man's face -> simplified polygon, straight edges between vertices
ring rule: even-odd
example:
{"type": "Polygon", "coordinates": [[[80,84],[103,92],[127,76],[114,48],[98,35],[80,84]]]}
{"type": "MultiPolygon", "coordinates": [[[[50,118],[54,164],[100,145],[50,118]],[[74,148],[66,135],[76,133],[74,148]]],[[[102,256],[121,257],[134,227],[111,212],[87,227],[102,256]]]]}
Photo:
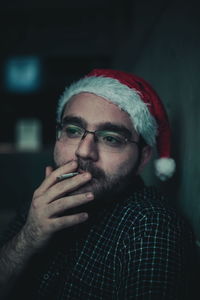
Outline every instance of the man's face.
{"type": "MultiPolygon", "coordinates": [[[[136,173],[136,165],[138,168],[139,151],[138,146],[133,143],[127,143],[123,150],[118,152],[110,152],[99,149],[98,142],[95,142],[93,134],[87,134],[85,138],[76,145],[70,145],[60,140],[56,141],[54,152],[54,159],[57,167],[61,166],[73,160],[78,161],[78,172],[89,171],[92,175],[92,180],[87,184],[78,189],[75,193],[79,193],[88,191],[93,192],[96,198],[100,198],[112,194],[116,194],[122,190],[130,181],[134,181],[134,176],[136,173]]],[[[120,128],[126,128],[131,134],[131,140],[138,141],[139,137],[134,129],[127,113],[122,111],[114,104],[100,97],[90,93],[80,93],[80,94],[73,96],[66,106],[62,118],[73,119],[78,120],[78,125],[83,127],[89,131],[93,131],[105,128],[111,124],[115,125],[120,128]]]]}

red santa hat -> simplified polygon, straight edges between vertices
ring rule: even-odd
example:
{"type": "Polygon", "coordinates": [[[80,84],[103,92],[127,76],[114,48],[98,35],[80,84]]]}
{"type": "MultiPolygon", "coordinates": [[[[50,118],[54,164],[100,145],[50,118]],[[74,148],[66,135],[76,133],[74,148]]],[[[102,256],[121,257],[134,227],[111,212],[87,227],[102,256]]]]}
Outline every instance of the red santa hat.
{"type": "Polygon", "coordinates": [[[57,121],[60,122],[65,105],[71,98],[73,96],[82,92],[86,92],[95,94],[117,105],[121,109],[129,114],[131,120],[137,133],[140,134],[148,145],[153,146],[156,144],[159,158],[155,162],[155,166],[156,174],[161,180],[165,180],[172,176],[175,170],[175,161],[170,157],[171,153],[171,135],[169,123],[167,115],[163,105],[158,95],[148,83],[143,79],[135,75],[126,72],[108,69],[95,69],[88,74],[88,75],[66,88],[58,103],[57,117],[57,121]]]}

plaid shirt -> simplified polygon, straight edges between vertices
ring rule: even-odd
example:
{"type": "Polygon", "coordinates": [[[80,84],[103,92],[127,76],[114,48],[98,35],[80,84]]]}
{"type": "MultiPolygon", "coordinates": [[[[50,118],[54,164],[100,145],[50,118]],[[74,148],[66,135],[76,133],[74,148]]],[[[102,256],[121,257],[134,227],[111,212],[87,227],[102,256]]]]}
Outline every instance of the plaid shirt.
{"type": "MultiPolygon", "coordinates": [[[[15,297],[10,299],[16,299],[17,292],[22,299],[47,300],[63,300],[67,299],[74,300],[94,300],[143,299],[147,300],[164,299],[170,300],[183,299],[187,291],[189,276],[188,269],[190,264],[191,250],[194,248],[192,234],[185,223],[172,208],[167,205],[154,188],[144,186],[134,192],[132,196],[124,200],[112,203],[96,212],[89,222],[60,233],[55,237],[42,253],[37,254],[32,260],[25,273],[20,280],[14,293],[15,297]]],[[[19,220],[14,226],[20,226],[19,220]]]]}

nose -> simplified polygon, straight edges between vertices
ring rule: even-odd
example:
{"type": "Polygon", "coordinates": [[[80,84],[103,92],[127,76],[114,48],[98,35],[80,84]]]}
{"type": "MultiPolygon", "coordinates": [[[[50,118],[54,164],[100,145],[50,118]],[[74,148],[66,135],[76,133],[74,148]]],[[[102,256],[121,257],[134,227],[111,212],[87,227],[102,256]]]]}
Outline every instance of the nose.
{"type": "Polygon", "coordinates": [[[75,153],[77,157],[80,157],[85,159],[89,159],[95,161],[97,161],[99,156],[98,150],[98,146],[94,139],[94,135],[92,134],[87,134],[80,142],[78,145],[75,153]]]}

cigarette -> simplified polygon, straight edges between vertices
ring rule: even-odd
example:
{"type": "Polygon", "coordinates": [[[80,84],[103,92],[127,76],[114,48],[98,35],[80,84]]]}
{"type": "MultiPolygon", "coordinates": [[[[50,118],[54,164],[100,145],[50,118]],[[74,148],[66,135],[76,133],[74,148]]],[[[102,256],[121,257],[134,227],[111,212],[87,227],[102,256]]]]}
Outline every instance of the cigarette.
{"type": "Polygon", "coordinates": [[[57,177],[57,180],[60,181],[64,179],[72,177],[79,174],[78,172],[75,172],[71,173],[63,174],[57,177]]]}

